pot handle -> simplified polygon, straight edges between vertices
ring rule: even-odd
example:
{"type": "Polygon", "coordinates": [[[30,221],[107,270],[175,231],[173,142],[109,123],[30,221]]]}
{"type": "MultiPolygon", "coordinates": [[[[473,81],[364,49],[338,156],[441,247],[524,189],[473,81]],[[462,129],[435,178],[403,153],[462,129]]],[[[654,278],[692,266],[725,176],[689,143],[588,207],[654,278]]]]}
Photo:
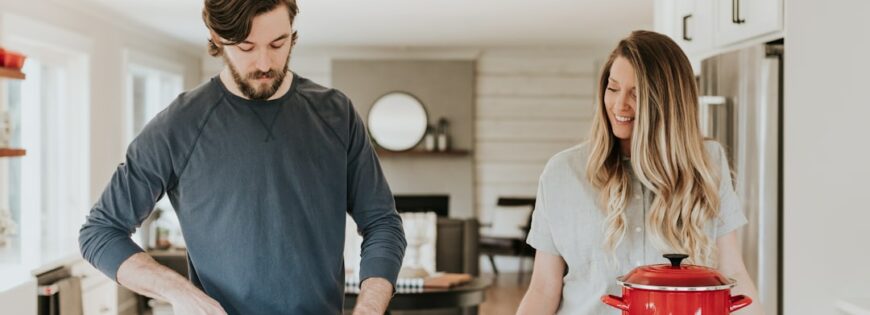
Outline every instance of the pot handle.
{"type": "Polygon", "coordinates": [[[628,311],[629,310],[629,306],[625,302],[622,297],[618,297],[613,295],[606,295],[601,297],[601,299],[604,303],[616,308],[624,311],[628,311]]]}
{"type": "Polygon", "coordinates": [[[747,306],[751,304],[752,303],[752,299],[747,296],[743,295],[738,295],[730,297],[730,302],[731,304],[729,312],[734,312],[747,306]]]}

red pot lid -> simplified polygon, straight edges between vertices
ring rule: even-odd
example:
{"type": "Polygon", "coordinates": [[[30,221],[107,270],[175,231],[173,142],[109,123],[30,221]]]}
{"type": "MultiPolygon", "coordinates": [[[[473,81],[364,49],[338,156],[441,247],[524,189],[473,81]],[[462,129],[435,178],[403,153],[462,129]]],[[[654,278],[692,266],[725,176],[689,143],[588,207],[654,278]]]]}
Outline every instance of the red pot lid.
{"type": "Polygon", "coordinates": [[[667,254],[663,256],[670,260],[670,264],[649,265],[638,267],[618,279],[620,284],[629,287],[653,290],[684,291],[704,291],[729,289],[734,286],[735,281],[726,277],[713,268],[695,265],[681,264],[682,260],[689,256],[681,254],[667,254]]]}

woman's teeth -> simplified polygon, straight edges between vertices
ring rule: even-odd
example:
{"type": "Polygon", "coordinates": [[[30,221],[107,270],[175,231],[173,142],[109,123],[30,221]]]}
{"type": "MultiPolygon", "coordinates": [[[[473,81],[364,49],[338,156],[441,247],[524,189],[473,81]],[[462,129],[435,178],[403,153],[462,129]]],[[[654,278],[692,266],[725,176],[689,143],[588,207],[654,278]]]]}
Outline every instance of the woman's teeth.
{"type": "Polygon", "coordinates": [[[633,120],[635,118],[633,117],[623,116],[615,115],[617,121],[622,122],[629,122],[633,120]]]}

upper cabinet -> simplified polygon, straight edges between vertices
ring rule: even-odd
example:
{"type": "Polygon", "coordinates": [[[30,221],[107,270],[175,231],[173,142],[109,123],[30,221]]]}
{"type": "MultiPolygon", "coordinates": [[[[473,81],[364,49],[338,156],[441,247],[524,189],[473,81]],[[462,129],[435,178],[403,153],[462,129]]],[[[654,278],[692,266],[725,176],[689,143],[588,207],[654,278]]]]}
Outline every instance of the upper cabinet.
{"type": "Polygon", "coordinates": [[[676,41],[687,54],[698,53],[709,50],[713,47],[713,4],[711,1],[699,0],[676,0],[674,4],[676,23],[672,23],[673,28],[669,35],[676,41]]]}
{"type": "Polygon", "coordinates": [[[716,0],[716,21],[715,38],[717,46],[725,46],[738,43],[746,40],[776,32],[781,31],[783,27],[783,0],[716,0]]]}
{"type": "Polygon", "coordinates": [[[753,40],[770,40],[777,36],[782,34],[783,24],[783,0],[655,0],[655,19],[656,31],[666,34],[677,42],[693,62],[698,62],[702,58],[727,50],[734,46],[753,40]]]}

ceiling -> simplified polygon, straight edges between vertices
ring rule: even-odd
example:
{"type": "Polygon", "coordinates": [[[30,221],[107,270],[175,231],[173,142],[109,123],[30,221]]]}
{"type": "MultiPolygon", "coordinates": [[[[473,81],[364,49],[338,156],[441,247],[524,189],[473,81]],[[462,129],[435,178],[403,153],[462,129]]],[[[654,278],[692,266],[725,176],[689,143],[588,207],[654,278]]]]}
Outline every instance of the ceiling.
{"type": "MultiPolygon", "coordinates": [[[[610,45],[633,29],[652,29],[653,0],[540,0],[536,1],[488,0],[297,0],[301,11],[295,23],[300,35],[300,45],[319,46],[459,47],[524,46],[591,46],[610,45]]],[[[202,0],[77,0],[93,5],[124,20],[130,19],[190,43],[200,45],[208,34],[201,20],[202,0]]]]}

